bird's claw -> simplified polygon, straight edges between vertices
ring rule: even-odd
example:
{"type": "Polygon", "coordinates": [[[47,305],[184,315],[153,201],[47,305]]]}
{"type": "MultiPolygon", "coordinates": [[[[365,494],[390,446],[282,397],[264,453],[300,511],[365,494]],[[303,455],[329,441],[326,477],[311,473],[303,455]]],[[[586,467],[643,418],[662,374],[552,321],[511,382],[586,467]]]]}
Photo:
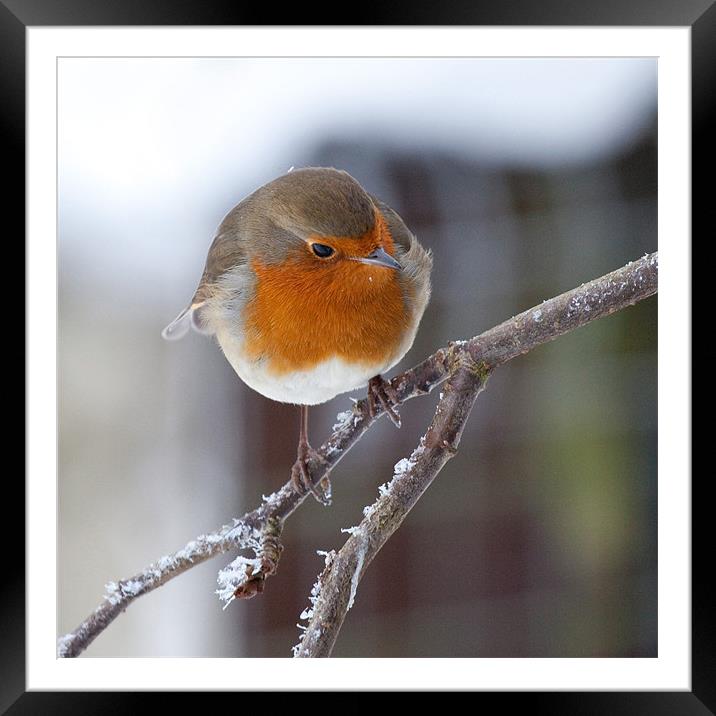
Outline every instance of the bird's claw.
{"type": "Polygon", "coordinates": [[[395,426],[401,428],[401,419],[395,407],[399,402],[397,391],[392,386],[390,382],[386,380],[379,374],[369,380],[368,387],[368,409],[370,417],[375,417],[377,410],[377,403],[379,403],[395,426]]]}
{"type": "Polygon", "coordinates": [[[331,503],[331,486],[328,476],[324,477],[316,484],[313,483],[308,467],[309,461],[314,460],[319,462],[326,463],[326,459],[309,445],[304,445],[299,445],[297,459],[292,468],[291,473],[291,481],[293,488],[299,495],[303,495],[310,491],[316,500],[324,506],[329,506],[331,503]]]}

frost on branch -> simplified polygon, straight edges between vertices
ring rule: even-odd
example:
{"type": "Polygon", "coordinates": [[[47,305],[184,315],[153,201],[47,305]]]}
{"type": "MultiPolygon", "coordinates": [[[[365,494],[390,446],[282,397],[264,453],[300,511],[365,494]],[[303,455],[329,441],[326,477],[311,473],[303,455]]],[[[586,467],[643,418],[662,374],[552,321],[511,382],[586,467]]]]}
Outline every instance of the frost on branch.
{"type": "MultiPolygon", "coordinates": [[[[389,499],[396,480],[409,473],[415,465],[420,455],[424,453],[425,449],[425,437],[423,436],[420,440],[419,444],[408,458],[404,458],[397,462],[394,467],[393,477],[389,482],[381,484],[378,489],[379,493],[378,499],[373,503],[363,508],[363,514],[365,518],[369,518],[376,510],[383,500],[389,499]]],[[[354,526],[353,528],[344,529],[341,531],[353,534],[360,528],[354,526]]]]}
{"type": "Polygon", "coordinates": [[[224,603],[224,610],[236,598],[248,599],[263,591],[265,579],[275,573],[283,546],[279,542],[282,529],[282,522],[277,518],[269,518],[262,529],[247,537],[244,542],[244,547],[253,550],[255,556],[251,558],[240,555],[218,574],[217,581],[219,588],[215,591],[224,603]]]}
{"type": "Polygon", "coordinates": [[[61,658],[67,657],[70,651],[71,646],[72,642],[75,637],[74,633],[68,633],[60,637],[59,637],[57,645],[57,656],[61,658]]]}
{"type": "Polygon", "coordinates": [[[252,559],[243,556],[239,556],[218,573],[217,580],[219,587],[216,591],[219,597],[224,603],[224,610],[236,597],[249,598],[263,591],[263,582],[266,576],[262,571],[262,560],[257,557],[252,559]]]}
{"type": "MultiPolygon", "coordinates": [[[[311,590],[309,597],[310,606],[303,610],[299,619],[309,621],[313,616],[314,608],[320,597],[320,593],[323,580],[327,575],[332,564],[336,554],[334,550],[327,551],[321,550],[317,550],[317,554],[324,557],[324,569],[318,577],[311,590]]],[[[299,643],[292,647],[293,656],[297,657],[304,638],[304,632],[299,637],[299,643]]],[[[307,629],[305,625],[297,623],[297,627],[303,632],[307,629]]]]}
{"type": "MultiPolygon", "coordinates": [[[[127,597],[137,597],[144,587],[143,581],[138,579],[131,579],[118,582],[111,581],[105,585],[105,593],[104,598],[114,605],[118,604],[127,597]]],[[[147,574],[146,576],[152,576],[147,574]]]]}
{"type": "Polygon", "coordinates": [[[357,563],[351,575],[351,581],[349,599],[346,611],[349,611],[353,605],[357,591],[357,587],[360,580],[365,558],[368,542],[368,538],[365,533],[361,533],[360,538],[359,547],[357,551],[357,563]]]}

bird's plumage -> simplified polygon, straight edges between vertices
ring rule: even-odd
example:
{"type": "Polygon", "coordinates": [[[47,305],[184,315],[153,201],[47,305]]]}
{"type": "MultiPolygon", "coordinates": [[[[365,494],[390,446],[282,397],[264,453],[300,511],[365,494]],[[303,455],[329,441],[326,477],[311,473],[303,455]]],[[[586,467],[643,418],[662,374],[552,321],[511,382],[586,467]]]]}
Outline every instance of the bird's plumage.
{"type": "Polygon", "coordinates": [[[286,174],[256,190],[231,210],[223,220],[209,250],[203,275],[189,307],[165,331],[165,338],[180,337],[193,325],[198,330],[215,335],[230,363],[246,384],[273,400],[307,405],[324,402],[338,394],[363,386],[373,376],[391,368],[410,348],[430,294],[431,255],[423,249],[395,211],[368,193],[347,172],[326,168],[306,168],[286,174]],[[401,265],[402,270],[361,263],[360,259],[380,247],[401,265]],[[331,258],[320,258],[310,249],[313,241],[332,248],[331,258]]]}

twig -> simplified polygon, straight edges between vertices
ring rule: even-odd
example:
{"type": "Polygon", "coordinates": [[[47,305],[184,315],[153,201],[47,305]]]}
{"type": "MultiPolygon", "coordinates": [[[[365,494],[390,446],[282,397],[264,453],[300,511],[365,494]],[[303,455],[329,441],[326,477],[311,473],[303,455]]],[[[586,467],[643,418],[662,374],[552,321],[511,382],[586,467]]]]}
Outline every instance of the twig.
{"type": "Polygon", "coordinates": [[[275,573],[283,547],[279,541],[283,525],[278,518],[273,517],[268,519],[256,544],[251,546],[257,556],[253,559],[248,559],[243,556],[239,556],[227,567],[219,572],[217,580],[220,588],[217,592],[221,599],[225,601],[224,609],[236,598],[248,599],[263,591],[265,579],[275,573]]]}
{"type": "MultiPolygon", "coordinates": [[[[475,362],[488,370],[580,326],[631,305],[656,293],[658,274],[658,254],[653,253],[605,276],[545,302],[468,341],[459,341],[441,349],[413,368],[393,378],[390,383],[397,395],[398,404],[429,392],[458,370],[466,350],[475,362]]],[[[193,566],[233,549],[251,548],[259,543],[267,521],[274,519],[282,523],[307,497],[297,494],[289,481],[279,490],[268,497],[260,507],[215,532],[198,537],[176,553],[162,558],[131,578],[108,584],[103,602],[74,630],[58,639],[58,657],[76,657],[122,612],[137,598],[155,589],[193,566]]],[[[315,485],[327,475],[384,411],[378,404],[373,417],[369,413],[367,399],[362,399],[350,410],[340,414],[329,439],[317,450],[323,460],[310,461],[308,468],[315,485]]]]}
{"type": "Polygon", "coordinates": [[[446,382],[432,422],[416,449],[409,458],[398,463],[394,477],[388,485],[381,486],[379,499],[365,510],[365,516],[359,526],[350,529],[351,535],[337,555],[333,555],[312,593],[312,606],[300,616],[311,620],[293,654],[298,657],[329,657],[348,610],[352,607],[360,580],[373,558],[402,523],[409,512],[445,465],[456,453],[463,430],[477,396],[484,387],[489,373],[483,365],[476,365],[466,348],[461,357],[462,367],[446,382]]]}

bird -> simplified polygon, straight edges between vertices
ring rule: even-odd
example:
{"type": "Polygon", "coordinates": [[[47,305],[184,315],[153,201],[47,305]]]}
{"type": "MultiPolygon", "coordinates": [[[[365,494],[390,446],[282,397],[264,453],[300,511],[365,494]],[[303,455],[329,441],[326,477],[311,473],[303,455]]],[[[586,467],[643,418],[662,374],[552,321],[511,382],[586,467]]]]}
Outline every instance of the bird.
{"type": "Polygon", "coordinates": [[[323,403],[340,394],[368,387],[368,410],[373,417],[379,404],[399,428],[396,391],[382,375],[400,361],[412,345],[431,294],[432,251],[425,249],[395,210],[363,188],[348,172],[331,167],[306,167],[292,170],[261,186],[231,209],[221,221],[208,251],[203,273],[190,303],[161,333],[166,340],[176,340],[191,330],[214,336],[230,365],[245,384],[268,399],[300,406],[300,426],[296,461],[291,470],[291,485],[302,496],[310,490],[319,502],[330,503],[330,484],[324,478],[320,488],[312,483],[308,467],[310,460],[325,461],[308,441],[308,407],[323,403]]]}

